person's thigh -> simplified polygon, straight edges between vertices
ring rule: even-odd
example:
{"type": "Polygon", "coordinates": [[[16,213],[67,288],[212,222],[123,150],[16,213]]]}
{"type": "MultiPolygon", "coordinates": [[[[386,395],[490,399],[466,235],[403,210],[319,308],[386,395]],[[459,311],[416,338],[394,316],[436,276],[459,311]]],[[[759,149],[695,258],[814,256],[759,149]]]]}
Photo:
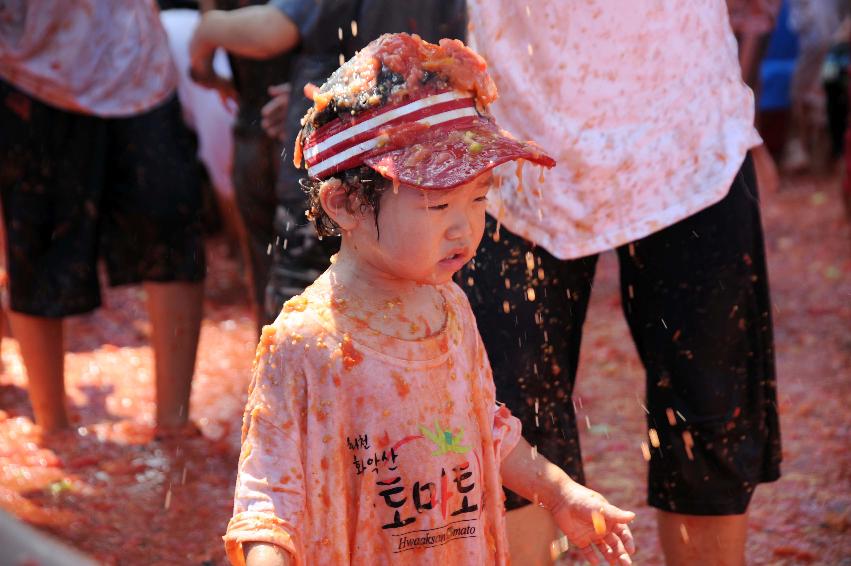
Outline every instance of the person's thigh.
{"type": "Polygon", "coordinates": [[[779,477],[780,443],[776,399],[772,324],[762,231],[753,166],[747,158],[726,197],[718,203],[666,229],[618,249],[621,268],[622,302],[635,343],[647,373],[647,400],[652,454],[649,475],[649,504],[666,511],[698,515],[723,515],[744,513],[756,484],[779,477]]]}
{"type": "MultiPolygon", "coordinates": [[[[474,260],[457,275],[457,280],[468,296],[493,370],[497,399],[505,404],[522,422],[524,436],[539,452],[564,469],[577,481],[584,482],[575,412],[571,398],[577,368],[582,326],[586,313],[597,256],[569,261],[558,260],[543,249],[503,228],[499,230],[499,238],[495,241],[496,222],[488,216],[484,237],[474,260]]],[[[506,507],[512,509],[528,503],[515,494],[507,492],[506,507]]]]}
{"type": "Polygon", "coordinates": [[[64,111],[44,104],[0,80],[0,191],[2,195],[11,309],[16,312],[41,317],[61,317],[91,311],[100,304],[96,264],[104,163],[106,159],[105,123],[99,118],[64,111]]]}
{"type": "Polygon", "coordinates": [[[109,120],[110,161],[108,166],[104,199],[102,254],[106,262],[111,285],[145,282],[197,282],[204,279],[205,267],[201,214],[202,206],[199,174],[194,140],[182,121],[176,96],[160,105],[135,117],[109,120]]]}
{"type": "Polygon", "coordinates": [[[549,511],[543,507],[532,505],[527,505],[521,508],[511,510],[506,513],[505,520],[508,538],[511,563],[520,565],[537,566],[543,566],[553,564],[553,557],[559,554],[553,550],[553,544],[560,536],[558,527],[549,511]]]}

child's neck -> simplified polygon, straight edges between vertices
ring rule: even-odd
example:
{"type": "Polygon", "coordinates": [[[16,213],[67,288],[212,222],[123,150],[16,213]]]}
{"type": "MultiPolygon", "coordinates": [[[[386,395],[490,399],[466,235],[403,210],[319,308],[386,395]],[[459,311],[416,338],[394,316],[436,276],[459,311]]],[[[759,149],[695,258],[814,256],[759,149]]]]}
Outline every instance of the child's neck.
{"type": "Polygon", "coordinates": [[[344,244],[335,258],[334,263],[326,274],[329,279],[335,309],[341,314],[361,321],[377,332],[405,340],[415,340],[425,338],[441,331],[446,321],[446,305],[442,293],[433,285],[396,278],[373,268],[368,264],[360,260],[344,244]]]}

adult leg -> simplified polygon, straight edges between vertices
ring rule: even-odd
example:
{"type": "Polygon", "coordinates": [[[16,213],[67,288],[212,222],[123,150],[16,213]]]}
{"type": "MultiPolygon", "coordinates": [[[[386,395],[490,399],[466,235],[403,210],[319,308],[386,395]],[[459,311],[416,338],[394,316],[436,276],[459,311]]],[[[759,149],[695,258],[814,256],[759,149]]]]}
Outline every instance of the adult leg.
{"type": "Polygon", "coordinates": [[[838,2],[827,0],[793,0],[789,2],[790,16],[797,34],[799,51],[790,87],[790,93],[792,104],[790,130],[786,146],[783,165],[789,172],[799,172],[806,171],[812,167],[812,157],[811,152],[816,129],[813,123],[813,115],[824,105],[824,93],[821,82],[822,65],[831,45],[833,35],[840,25],[842,11],[838,2]]]}
{"type": "Polygon", "coordinates": [[[547,509],[536,505],[528,504],[506,512],[506,528],[508,537],[509,551],[512,563],[531,566],[546,566],[552,564],[556,554],[552,549],[554,541],[559,538],[560,534],[558,527],[547,509]]]}
{"type": "Polygon", "coordinates": [[[145,282],[144,287],[147,297],[147,307],[152,329],[151,342],[154,351],[156,378],[156,422],[162,429],[174,429],[185,425],[188,419],[191,384],[194,371],[202,315],[203,283],[181,282],[163,283],[145,282]]]}
{"type": "Polygon", "coordinates": [[[236,201],[247,237],[248,259],[250,263],[250,275],[252,296],[258,325],[258,338],[261,326],[270,321],[264,314],[265,292],[272,260],[272,252],[271,247],[275,238],[274,221],[276,200],[275,195],[275,186],[280,160],[280,145],[272,140],[257,126],[249,126],[237,123],[234,128],[234,145],[233,178],[236,201]]]}
{"type": "MultiPolygon", "coordinates": [[[[566,262],[557,259],[541,248],[503,228],[496,237],[496,222],[488,216],[484,237],[474,261],[458,274],[457,281],[467,293],[492,366],[497,396],[522,422],[524,436],[539,452],[564,469],[577,481],[584,482],[576,419],[571,397],[577,369],[582,325],[586,313],[597,256],[566,262]]],[[[519,564],[550,563],[550,546],[558,532],[548,513],[529,507],[529,502],[510,491],[506,493],[510,544],[513,561],[519,564]]]]}
{"type": "Polygon", "coordinates": [[[718,203],[670,227],[619,249],[622,301],[636,347],[647,372],[648,423],[652,447],[649,474],[649,504],[659,509],[660,538],[669,564],[743,564],[747,522],[745,513],[756,484],[779,478],[780,445],[775,386],[771,316],[763,243],[753,167],[748,157],[736,177],[728,195],[718,203]]]}
{"type": "Polygon", "coordinates": [[[40,317],[14,312],[8,314],[14,338],[18,341],[21,354],[27,373],[29,396],[36,422],[46,433],[69,427],[69,422],[65,399],[64,368],[64,348],[62,319],[40,317]]]}
{"type": "Polygon", "coordinates": [[[28,390],[36,421],[46,432],[54,431],[69,426],[64,387],[64,349],[62,320],[64,316],[88,312],[101,304],[96,271],[97,235],[105,145],[104,124],[100,119],[66,112],[45,105],[0,80],[0,192],[2,196],[10,306],[9,319],[13,334],[19,344],[28,379],[28,390]]]}
{"type": "Polygon", "coordinates": [[[735,515],[703,516],[674,513],[657,510],[657,524],[660,541],[668,566],[742,566],[746,563],[744,550],[747,534],[747,513],[735,515]]]}

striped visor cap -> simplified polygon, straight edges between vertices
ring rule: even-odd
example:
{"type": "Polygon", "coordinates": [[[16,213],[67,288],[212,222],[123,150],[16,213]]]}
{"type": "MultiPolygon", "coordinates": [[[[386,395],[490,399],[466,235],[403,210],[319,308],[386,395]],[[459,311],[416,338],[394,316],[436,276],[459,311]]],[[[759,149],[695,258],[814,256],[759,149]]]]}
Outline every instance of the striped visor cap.
{"type": "Polygon", "coordinates": [[[524,159],[546,167],[554,167],[555,161],[535,146],[514,139],[498,128],[491,117],[480,114],[472,97],[467,93],[451,90],[436,93],[432,92],[400,103],[366,111],[352,117],[337,118],[314,131],[306,138],[303,149],[309,177],[321,180],[345,170],[365,164],[394,182],[425,190],[450,189],[470,181],[496,166],[508,161],[524,159]]]}

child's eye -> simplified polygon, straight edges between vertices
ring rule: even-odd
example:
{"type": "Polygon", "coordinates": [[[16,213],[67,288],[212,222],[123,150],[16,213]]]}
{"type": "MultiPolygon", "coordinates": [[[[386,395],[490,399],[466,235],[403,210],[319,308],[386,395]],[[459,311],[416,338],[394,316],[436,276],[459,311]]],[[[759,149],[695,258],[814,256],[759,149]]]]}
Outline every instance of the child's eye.
{"type": "Polygon", "coordinates": [[[437,205],[429,206],[428,209],[431,210],[444,210],[448,208],[448,204],[439,204],[441,205],[437,205]]]}
{"type": "Polygon", "coordinates": [[[484,195],[479,197],[478,197],[474,200],[477,202],[486,202],[488,199],[486,195],[484,195]]]}

